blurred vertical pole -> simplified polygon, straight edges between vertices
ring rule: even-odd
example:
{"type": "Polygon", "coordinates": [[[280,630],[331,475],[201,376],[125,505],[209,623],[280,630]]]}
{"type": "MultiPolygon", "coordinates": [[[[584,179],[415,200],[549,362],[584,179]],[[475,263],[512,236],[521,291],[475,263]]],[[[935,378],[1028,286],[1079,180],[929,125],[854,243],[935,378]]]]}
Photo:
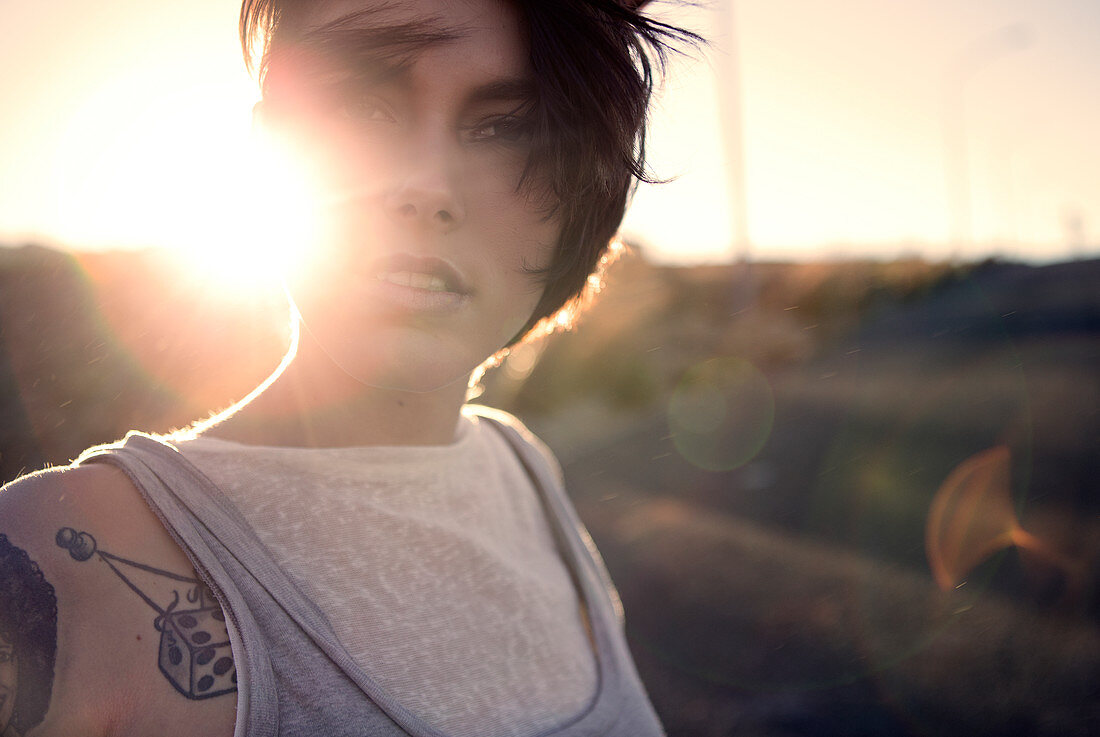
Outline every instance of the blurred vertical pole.
{"type": "Polygon", "coordinates": [[[950,66],[945,76],[944,89],[944,157],[947,201],[949,220],[949,246],[952,260],[958,260],[962,250],[969,248],[971,237],[971,212],[968,156],[965,129],[964,92],[966,77],[963,75],[961,56],[958,62],[950,66]]]}
{"type": "Polygon", "coordinates": [[[734,247],[737,259],[740,263],[747,263],[750,255],[750,244],[747,207],[742,101],[743,97],[737,27],[734,8],[735,0],[721,0],[717,3],[716,34],[719,49],[715,55],[717,63],[717,81],[722,137],[727,163],[727,182],[729,187],[731,228],[734,235],[734,247]]]}
{"type": "Polygon", "coordinates": [[[1026,48],[1031,42],[1030,28],[1021,22],[1004,27],[973,42],[961,51],[947,68],[944,81],[944,160],[952,255],[953,259],[958,259],[961,250],[967,249],[973,244],[972,201],[966,119],[966,91],[969,82],[974,75],[992,61],[1008,53],[1026,48]]]}

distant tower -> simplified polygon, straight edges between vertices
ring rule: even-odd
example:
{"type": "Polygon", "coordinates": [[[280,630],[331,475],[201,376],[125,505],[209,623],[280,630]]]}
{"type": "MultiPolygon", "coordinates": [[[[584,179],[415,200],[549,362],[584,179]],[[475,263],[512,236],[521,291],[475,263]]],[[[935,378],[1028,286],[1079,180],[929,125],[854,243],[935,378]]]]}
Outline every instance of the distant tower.
{"type": "Polygon", "coordinates": [[[748,222],[744,146],[744,130],[742,104],[743,93],[740,66],[737,25],[735,15],[734,0],[723,0],[717,4],[717,45],[725,48],[716,52],[718,98],[720,106],[720,128],[727,161],[727,179],[730,195],[730,215],[736,259],[743,263],[748,261],[751,249],[748,222]]]}
{"type": "Polygon", "coordinates": [[[1063,231],[1068,252],[1073,259],[1083,259],[1087,246],[1086,221],[1083,213],[1079,207],[1068,207],[1063,210],[1062,219],[1063,231]]]}
{"type": "Polygon", "coordinates": [[[974,40],[959,53],[946,68],[943,85],[943,109],[944,161],[951,247],[956,258],[973,244],[972,202],[967,127],[967,94],[970,83],[975,74],[995,60],[1007,54],[1025,49],[1031,45],[1033,36],[1030,26],[1022,23],[1008,25],[974,40]]]}

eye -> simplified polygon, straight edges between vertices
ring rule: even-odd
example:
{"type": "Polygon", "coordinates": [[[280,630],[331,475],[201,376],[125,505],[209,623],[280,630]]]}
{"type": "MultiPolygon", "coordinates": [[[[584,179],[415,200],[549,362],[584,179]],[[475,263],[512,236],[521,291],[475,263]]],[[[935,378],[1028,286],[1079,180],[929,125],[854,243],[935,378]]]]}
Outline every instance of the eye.
{"type": "Polygon", "coordinates": [[[359,94],[349,96],[340,102],[339,107],[340,113],[345,117],[352,120],[378,122],[392,122],[396,119],[388,106],[376,96],[359,94]]]}
{"type": "Polygon", "coordinates": [[[0,650],[0,664],[7,663],[11,661],[12,657],[12,650],[0,650]]]}
{"type": "Polygon", "coordinates": [[[469,136],[472,141],[496,141],[504,143],[519,143],[526,142],[532,136],[532,122],[526,117],[514,115],[506,115],[488,119],[469,129],[469,136]]]}

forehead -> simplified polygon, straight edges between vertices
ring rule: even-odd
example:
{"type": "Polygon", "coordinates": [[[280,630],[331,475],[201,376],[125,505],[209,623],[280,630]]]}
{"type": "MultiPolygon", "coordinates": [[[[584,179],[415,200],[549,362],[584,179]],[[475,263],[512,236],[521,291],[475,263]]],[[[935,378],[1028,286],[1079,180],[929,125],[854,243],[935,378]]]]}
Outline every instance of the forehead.
{"type": "Polygon", "coordinates": [[[516,77],[529,75],[527,45],[516,7],[505,0],[328,0],[310,6],[300,21],[301,32],[324,45],[326,39],[340,38],[339,45],[353,57],[365,52],[369,55],[372,46],[399,48],[406,45],[415,49],[412,59],[431,56],[453,75],[474,74],[491,77],[516,77]]]}

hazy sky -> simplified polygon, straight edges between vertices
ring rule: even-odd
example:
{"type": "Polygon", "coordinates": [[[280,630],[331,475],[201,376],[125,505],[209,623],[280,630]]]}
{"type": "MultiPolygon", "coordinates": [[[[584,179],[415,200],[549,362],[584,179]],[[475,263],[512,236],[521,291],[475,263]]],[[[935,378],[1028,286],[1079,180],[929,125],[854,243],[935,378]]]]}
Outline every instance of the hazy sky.
{"type": "MultiPolygon", "coordinates": [[[[1043,259],[1073,255],[1100,239],[1100,2],[1091,0],[740,0],[734,7],[739,49],[748,232],[754,257],[915,253],[970,256],[994,251],[1043,259]],[[969,178],[971,206],[950,213],[946,168],[969,178]],[[969,212],[975,245],[961,250],[947,244],[962,212],[969,212]],[[965,141],[966,158],[950,140],[965,141]]],[[[0,69],[0,239],[37,235],[75,246],[160,244],[189,249],[233,212],[234,165],[247,133],[254,88],[242,68],[236,34],[237,0],[111,0],[0,0],[0,69]]],[[[651,145],[656,173],[677,181],[640,191],[626,226],[665,260],[719,260],[734,255],[727,161],[719,116],[720,96],[735,88],[719,56],[733,47],[720,3],[701,3],[702,8],[666,11],[711,38],[711,46],[692,59],[676,61],[655,119],[651,145]]]]}

